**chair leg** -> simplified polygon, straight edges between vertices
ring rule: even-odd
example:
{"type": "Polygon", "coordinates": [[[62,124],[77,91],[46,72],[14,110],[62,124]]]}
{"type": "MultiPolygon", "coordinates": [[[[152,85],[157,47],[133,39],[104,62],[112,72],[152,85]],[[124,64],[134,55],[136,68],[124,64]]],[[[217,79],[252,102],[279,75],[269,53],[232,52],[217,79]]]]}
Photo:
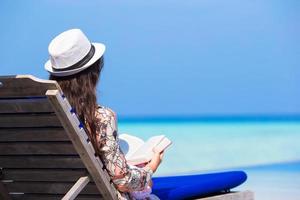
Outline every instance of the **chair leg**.
{"type": "Polygon", "coordinates": [[[0,181],[0,199],[7,200],[11,200],[11,197],[10,197],[8,192],[4,185],[3,184],[1,180],[0,181]]]}
{"type": "Polygon", "coordinates": [[[76,198],[77,196],[88,183],[89,183],[90,179],[88,176],[83,176],[85,177],[80,177],[78,180],[67,193],[62,199],[63,200],[72,200],[76,198]]]}

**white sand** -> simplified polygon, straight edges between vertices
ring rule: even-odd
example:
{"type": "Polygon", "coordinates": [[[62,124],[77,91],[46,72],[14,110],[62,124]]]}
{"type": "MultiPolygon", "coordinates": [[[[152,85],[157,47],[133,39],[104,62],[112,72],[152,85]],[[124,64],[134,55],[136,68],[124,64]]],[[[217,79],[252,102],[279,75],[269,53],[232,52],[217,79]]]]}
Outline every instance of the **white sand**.
{"type": "Polygon", "coordinates": [[[300,164],[298,170],[294,169],[292,170],[283,168],[274,170],[274,169],[269,170],[265,169],[261,170],[246,170],[248,176],[248,180],[241,186],[234,190],[250,190],[254,191],[256,200],[300,200],[300,164]]]}

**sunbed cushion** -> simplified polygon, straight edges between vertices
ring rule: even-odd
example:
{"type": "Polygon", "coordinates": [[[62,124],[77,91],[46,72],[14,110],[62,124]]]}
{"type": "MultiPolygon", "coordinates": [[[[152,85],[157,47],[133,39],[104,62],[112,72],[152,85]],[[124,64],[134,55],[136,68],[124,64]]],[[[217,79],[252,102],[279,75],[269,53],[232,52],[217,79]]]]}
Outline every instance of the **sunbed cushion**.
{"type": "Polygon", "coordinates": [[[215,194],[215,193],[227,191],[241,184],[246,181],[247,177],[246,173],[242,171],[232,171],[228,172],[223,172],[206,174],[186,175],[175,176],[157,177],[153,177],[153,193],[157,195],[161,199],[183,199],[202,196],[206,196],[210,194],[215,194]]]}

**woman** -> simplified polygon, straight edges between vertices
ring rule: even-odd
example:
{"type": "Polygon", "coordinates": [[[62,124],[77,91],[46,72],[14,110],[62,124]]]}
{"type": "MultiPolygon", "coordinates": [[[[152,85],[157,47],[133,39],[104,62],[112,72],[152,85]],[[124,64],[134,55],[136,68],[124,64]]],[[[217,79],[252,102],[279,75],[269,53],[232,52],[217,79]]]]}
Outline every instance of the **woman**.
{"type": "Polygon", "coordinates": [[[151,191],[151,177],[158,167],[161,161],[161,154],[155,153],[152,160],[143,168],[132,167],[128,165],[118,143],[117,130],[117,121],[116,114],[110,109],[103,106],[97,105],[96,88],[103,66],[103,54],[105,50],[105,46],[100,43],[91,43],[80,29],[71,29],[60,34],[51,41],[49,48],[50,59],[45,63],[45,68],[50,74],[49,79],[57,81],[71,105],[75,110],[80,120],[84,122],[85,128],[97,154],[103,162],[116,187],[119,191],[119,199],[134,199],[137,195],[138,191],[151,191]]]}

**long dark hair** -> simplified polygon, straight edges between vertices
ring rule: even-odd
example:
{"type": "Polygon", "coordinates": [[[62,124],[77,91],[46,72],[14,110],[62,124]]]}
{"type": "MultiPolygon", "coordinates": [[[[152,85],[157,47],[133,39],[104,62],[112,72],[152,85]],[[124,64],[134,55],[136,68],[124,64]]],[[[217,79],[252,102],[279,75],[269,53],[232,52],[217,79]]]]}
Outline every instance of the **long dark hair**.
{"type": "Polygon", "coordinates": [[[51,75],[49,77],[50,80],[56,80],[60,86],[73,109],[75,109],[75,111],[80,120],[84,125],[90,139],[92,143],[95,148],[96,152],[98,152],[98,146],[96,141],[97,119],[95,113],[98,106],[97,103],[96,89],[104,63],[104,59],[103,56],[93,64],[86,69],[78,73],[73,75],[60,77],[51,75]]]}

